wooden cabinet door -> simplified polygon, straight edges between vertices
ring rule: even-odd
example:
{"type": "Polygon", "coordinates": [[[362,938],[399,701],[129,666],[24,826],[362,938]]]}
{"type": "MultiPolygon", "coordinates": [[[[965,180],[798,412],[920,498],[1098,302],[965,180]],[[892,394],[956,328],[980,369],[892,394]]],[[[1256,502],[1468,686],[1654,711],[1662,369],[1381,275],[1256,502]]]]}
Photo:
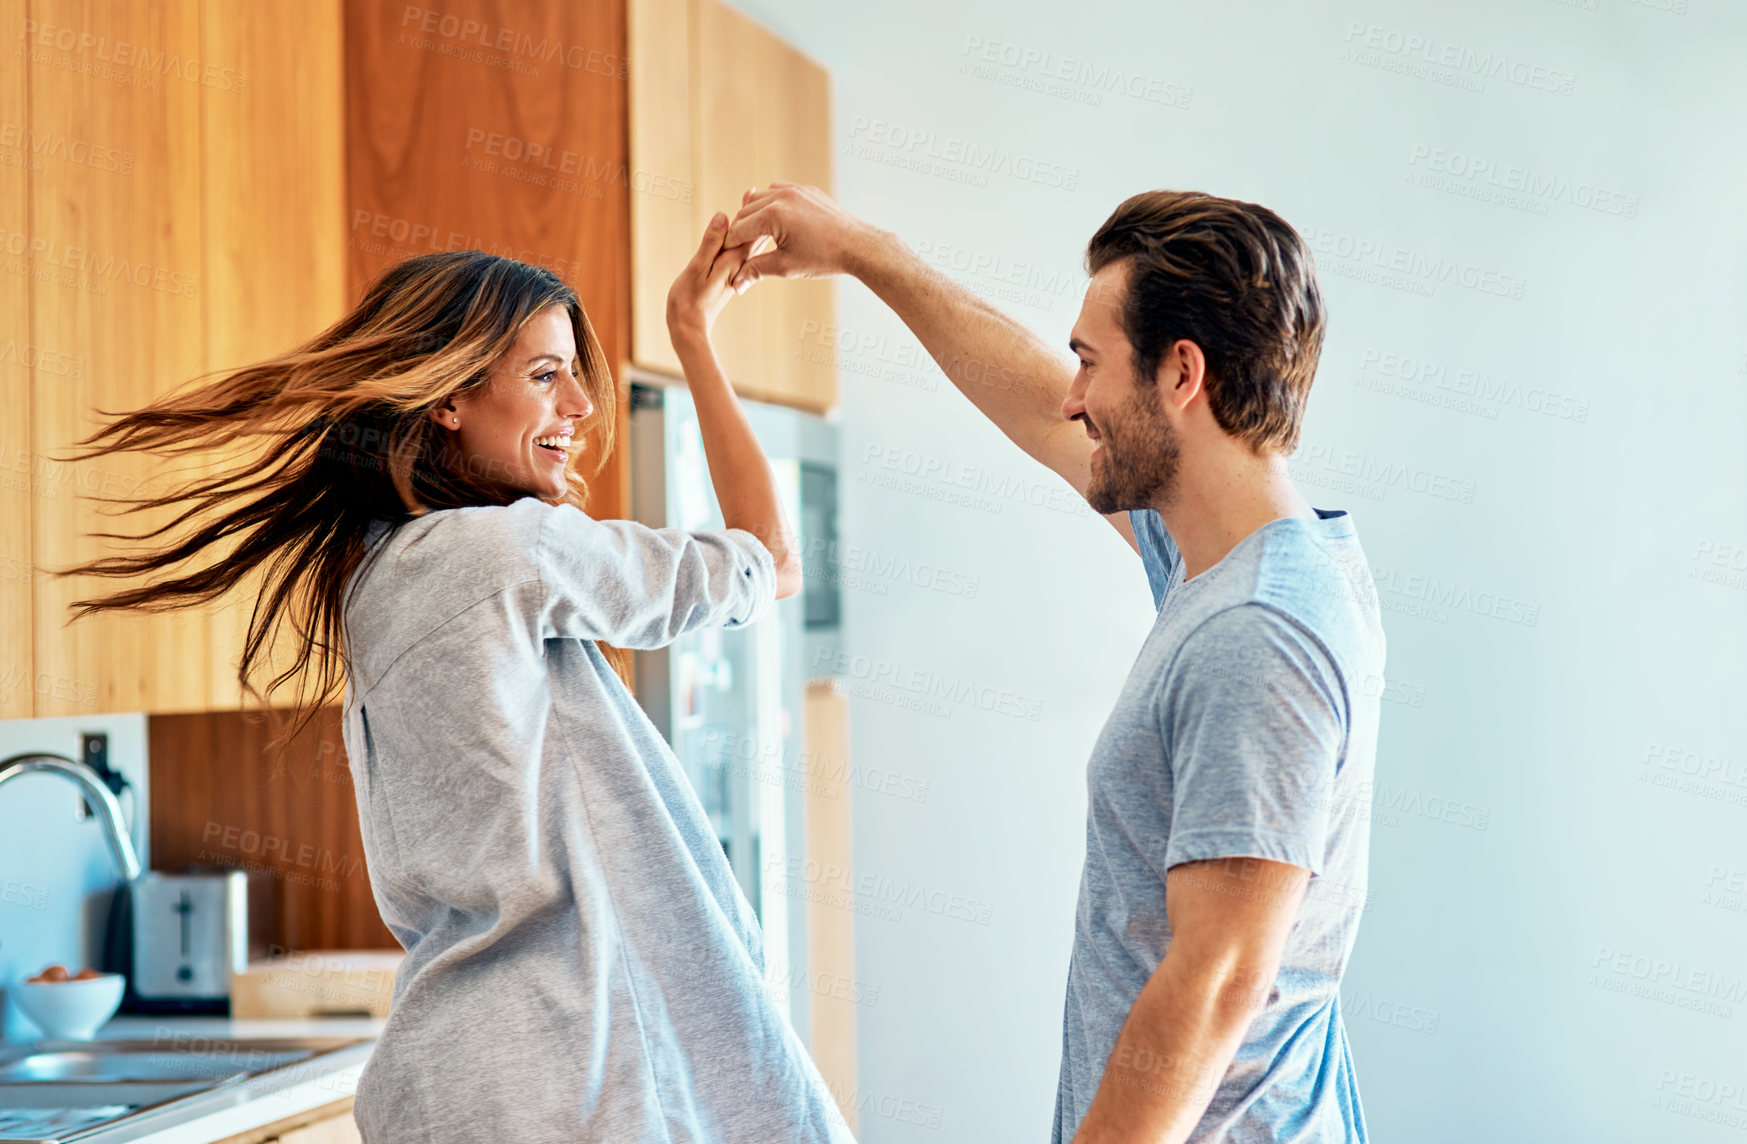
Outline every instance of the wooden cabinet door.
{"type": "Polygon", "coordinates": [[[18,33],[0,88],[5,124],[23,163],[0,166],[0,222],[16,272],[0,276],[0,404],[5,460],[21,481],[0,491],[0,594],[7,605],[1,642],[0,713],[42,716],[118,710],[183,711],[241,702],[234,665],[250,600],[159,614],[104,613],[69,624],[73,601],[110,593],[122,583],[95,578],[53,578],[31,570],[69,567],[115,551],[97,532],[139,534],[170,520],[174,511],[118,516],[100,500],[159,494],[208,468],[134,455],[67,463],[59,460],[113,414],[137,409],[205,372],[281,352],[335,319],[342,299],[341,232],[338,0],[263,0],[247,8],[189,0],[11,3],[0,9],[18,33]],[[35,365],[19,371],[7,362],[6,337],[35,365]]]}
{"type": "MultiPolygon", "coordinates": [[[[45,357],[43,347],[35,346],[30,315],[31,280],[27,275],[29,167],[28,141],[19,125],[28,124],[27,67],[9,62],[0,72],[0,208],[0,306],[0,718],[20,718],[34,715],[33,595],[34,565],[32,522],[37,510],[33,484],[34,458],[31,437],[31,393],[35,374],[70,375],[81,370],[85,359],[69,347],[45,357]]],[[[0,27],[22,28],[26,13],[25,0],[0,0],[0,27]]]]}
{"type": "Polygon", "coordinates": [[[361,1144],[361,1136],[351,1115],[348,1113],[342,1116],[330,1118],[281,1133],[277,1138],[280,1144],[361,1144]]]}
{"type": "Polygon", "coordinates": [[[629,205],[631,248],[631,360],[639,366],[673,374],[681,372],[665,323],[665,302],[669,284],[698,246],[704,222],[723,204],[706,208],[697,191],[692,150],[692,82],[690,40],[694,0],[627,0],[629,164],[653,186],[657,175],[672,194],[632,193],[629,205]]]}
{"type": "MultiPolygon", "coordinates": [[[[203,102],[201,143],[204,288],[206,299],[205,357],[208,369],[232,368],[275,356],[308,340],[343,316],[346,302],[342,0],[253,0],[247,5],[205,3],[201,11],[203,48],[249,76],[243,92],[235,99],[208,98],[203,102]]],[[[255,578],[217,602],[210,617],[210,664],[205,709],[234,710],[244,705],[236,668],[260,584],[255,578]]],[[[260,687],[290,666],[283,645],[278,654],[254,674],[260,687]]],[[[289,690],[277,702],[289,703],[289,690]]]]}
{"type": "MultiPolygon", "coordinates": [[[[630,0],[631,150],[633,165],[647,174],[648,192],[632,194],[633,358],[641,366],[676,373],[678,369],[665,329],[665,295],[670,281],[693,251],[710,216],[719,209],[733,215],[745,189],[779,180],[810,183],[831,191],[829,74],[775,35],[718,0],[630,0]],[[683,180],[689,203],[659,192],[683,180]]],[[[742,395],[821,411],[837,404],[836,374],[830,339],[835,327],[835,287],[829,280],[764,282],[730,304],[716,324],[715,345],[728,374],[742,395]]]]}
{"type": "MultiPolygon", "coordinates": [[[[167,522],[169,513],[110,517],[96,501],[164,487],[166,465],[135,454],[65,464],[58,460],[103,422],[98,412],[134,409],[203,370],[204,311],[198,146],[202,101],[219,95],[207,87],[196,0],[154,0],[148,3],[33,4],[17,35],[29,87],[28,135],[51,152],[30,169],[28,262],[31,279],[31,344],[80,356],[86,365],[78,377],[33,376],[31,390],[33,557],[37,565],[60,569],[109,553],[108,542],[90,536],[99,531],[137,533],[167,522]],[[73,161],[75,141],[117,156],[114,171],[73,161]],[[191,79],[156,60],[199,60],[191,79]]],[[[207,621],[201,613],[106,613],[68,625],[72,601],[114,590],[114,580],[40,577],[34,583],[34,715],[200,706],[207,690],[207,621]]]]}
{"type": "MultiPolygon", "coordinates": [[[[384,269],[409,257],[444,250],[477,249],[549,268],[577,291],[611,368],[618,370],[629,356],[629,254],[627,202],[640,184],[637,172],[628,168],[625,137],[627,86],[624,0],[450,0],[438,8],[346,0],[348,253],[352,296],[358,299],[384,269]]],[[[599,518],[628,516],[628,389],[617,404],[616,447],[589,483],[588,512],[599,518]]],[[[595,458],[586,452],[575,464],[588,469],[595,458]]]]}
{"type": "Polygon", "coordinates": [[[332,1105],[218,1140],[212,1144],[361,1144],[361,1135],[351,1114],[352,1100],[348,1098],[332,1105]]]}

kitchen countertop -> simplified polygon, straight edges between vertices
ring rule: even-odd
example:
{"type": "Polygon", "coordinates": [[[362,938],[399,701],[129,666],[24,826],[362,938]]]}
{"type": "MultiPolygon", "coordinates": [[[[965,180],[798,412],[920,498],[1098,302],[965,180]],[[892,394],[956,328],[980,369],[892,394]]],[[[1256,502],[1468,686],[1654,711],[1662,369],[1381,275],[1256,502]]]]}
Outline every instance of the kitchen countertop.
{"type": "Polygon", "coordinates": [[[352,1098],[363,1068],[386,1021],[376,1019],[340,1018],[297,1020],[237,1020],[219,1017],[118,1016],[101,1028],[96,1039],[157,1039],[173,1050],[200,1052],[203,1038],[218,1041],[306,1037],[366,1038],[370,1041],[257,1076],[133,1118],[80,1139],[81,1144],[209,1144],[352,1098]]]}

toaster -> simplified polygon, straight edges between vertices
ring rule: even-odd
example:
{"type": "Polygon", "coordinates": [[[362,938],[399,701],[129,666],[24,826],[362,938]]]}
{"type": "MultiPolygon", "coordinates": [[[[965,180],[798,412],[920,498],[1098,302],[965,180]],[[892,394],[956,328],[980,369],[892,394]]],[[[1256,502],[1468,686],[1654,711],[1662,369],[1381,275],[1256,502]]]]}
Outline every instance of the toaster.
{"type": "Polygon", "coordinates": [[[250,930],[248,875],[239,869],[219,872],[146,873],[131,883],[132,969],[129,1009],[138,1012],[228,1013],[231,975],[244,969],[248,963],[250,930]]]}

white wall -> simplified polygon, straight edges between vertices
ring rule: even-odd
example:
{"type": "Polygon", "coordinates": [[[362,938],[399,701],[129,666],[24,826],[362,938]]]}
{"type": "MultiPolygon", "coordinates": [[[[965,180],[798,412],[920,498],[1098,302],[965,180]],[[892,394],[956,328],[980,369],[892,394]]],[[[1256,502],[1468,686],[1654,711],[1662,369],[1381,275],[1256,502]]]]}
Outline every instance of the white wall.
{"type": "MultiPolygon", "coordinates": [[[[841,200],[941,258],[987,260],[964,279],[1061,344],[1077,311],[1084,240],[1123,196],[1146,187],[1195,188],[1269,204],[1315,241],[1332,323],[1298,466],[1314,504],[1352,509],[1386,598],[1390,653],[1372,855],[1374,894],[1344,992],[1364,1103],[1377,1140],[1733,1141],[1747,1118],[1747,1065],[1747,671],[1747,483],[1740,425],[1747,414],[1746,6],[1726,0],[1506,0],[1380,3],[815,3],[743,0],[745,8],[833,69],[841,200]],[[1038,70],[982,61],[967,45],[996,43],[1139,77],[1140,98],[1070,81],[1040,93],[1038,70]],[[1491,202],[1484,179],[1438,173],[1447,152],[1555,182],[1553,193],[1491,202]],[[1392,50],[1412,37],[1432,59],[1503,60],[1506,71],[1464,88],[1464,72],[1392,50]],[[973,148],[1009,165],[992,173],[958,157],[973,148]],[[1454,263],[1467,282],[1426,276],[1434,260],[1454,263]],[[926,141],[905,153],[892,129],[926,141]]],[[[1082,859],[1085,757],[1151,617],[1140,565],[1104,524],[1059,509],[1065,491],[977,417],[864,289],[842,290],[846,535],[869,563],[847,595],[853,643],[871,662],[1042,703],[1037,721],[946,699],[937,712],[910,710],[870,685],[855,700],[853,738],[860,764],[928,784],[925,800],[861,789],[855,817],[859,873],[968,899],[987,924],[863,898],[857,973],[877,993],[861,1012],[862,1139],[870,1142],[1043,1140],[1052,1108],[1073,901],[1082,859]],[[904,489],[874,483],[887,462],[927,474],[904,489]],[[1017,491],[954,503],[961,481],[1017,491]]]]}
{"type": "MultiPolygon", "coordinates": [[[[11,987],[55,962],[74,970],[99,965],[111,899],[122,878],[99,819],[87,814],[80,790],[60,776],[38,772],[11,779],[0,791],[0,993],[0,1040],[15,1042],[39,1038],[43,1031],[11,1001],[11,987]]],[[[149,870],[149,781],[147,716],[137,712],[0,720],[0,761],[27,754],[48,753],[79,761],[83,734],[107,734],[110,766],[127,778],[132,791],[119,799],[141,867],[149,870]]]]}

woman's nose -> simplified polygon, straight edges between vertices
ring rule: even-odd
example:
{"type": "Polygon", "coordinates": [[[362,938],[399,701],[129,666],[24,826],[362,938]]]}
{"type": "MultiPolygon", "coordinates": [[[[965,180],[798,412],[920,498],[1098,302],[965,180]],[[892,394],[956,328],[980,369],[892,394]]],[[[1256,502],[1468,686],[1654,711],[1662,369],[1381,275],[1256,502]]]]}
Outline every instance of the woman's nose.
{"type": "Polygon", "coordinates": [[[581,419],[588,417],[593,411],[593,406],[581,384],[580,379],[572,375],[569,380],[568,386],[564,396],[566,400],[560,412],[581,419]]]}

